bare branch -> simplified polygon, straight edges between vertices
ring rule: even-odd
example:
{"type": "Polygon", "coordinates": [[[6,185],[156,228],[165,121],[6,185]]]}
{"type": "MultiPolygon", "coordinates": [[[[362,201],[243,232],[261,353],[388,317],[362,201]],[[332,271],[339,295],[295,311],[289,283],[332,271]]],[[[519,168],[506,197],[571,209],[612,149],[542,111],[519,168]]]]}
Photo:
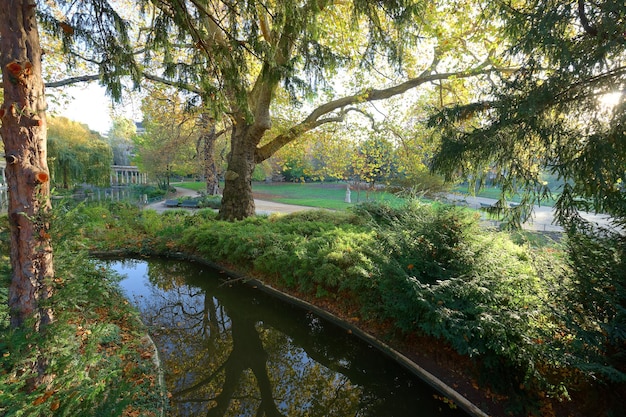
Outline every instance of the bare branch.
{"type": "Polygon", "coordinates": [[[57,88],[75,84],[83,82],[89,82],[96,81],[100,79],[100,74],[94,74],[92,75],[88,75],[73,77],[62,80],[52,82],[48,82],[44,84],[46,88],[57,88]]]}

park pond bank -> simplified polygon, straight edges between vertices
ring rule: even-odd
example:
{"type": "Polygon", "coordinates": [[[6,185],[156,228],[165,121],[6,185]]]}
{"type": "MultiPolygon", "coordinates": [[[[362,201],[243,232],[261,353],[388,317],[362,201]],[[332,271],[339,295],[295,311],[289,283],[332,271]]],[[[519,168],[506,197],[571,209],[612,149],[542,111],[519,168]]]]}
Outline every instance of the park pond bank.
{"type": "Polygon", "coordinates": [[[350,331],[331,323],[310,310],[303,310],[249,286],[242,286],[240,281],[228,281],[225,275],[204,265],[176,260],[150,259],[107,262],[109,266],[126,278],[119,282],[124,291],[138,308],[159,349],[175,415],[220,414],[247,416],[262,411],[269,415],[298,415],[307,410],[316,415],[351,416],[410,416],[417,410],[433,416],[466,416],[446,394],[436,391],[374,346],[359,339],[350,331]]]}
{"type": "MultiPolygon", "coordinates": [[[[190,213],[177,209],[160,214],[120,203],[77,207],[62,224],[69,228],[60,240],[88,250],[92,254],[117,252],[121,256],[166,255],[192,258],[239,273],[227,275],[237,281],[250,276],[297,298],[318,306],[391,346],[465,396],[490,415],[538,415],[589,416],[588,410],[619,409],[621,386],[616,382],[611,390],[593,383],[575,364],[567,365],[560,358],[586,360],[592,365],[603,358],[586,356],[589,352],[576,341],[577,333],[568,324],[566,314],[576,293],[562,260],[565,253],[559,245],[531,247],[523,237],[516,244],[507,233],[484,232],[477,226],[475,217],[463,210],[445,206],[434,207],[416,202],[402,208],[366,204],[356,213],[313,211],[283,215],[260,216],[237,222],[219,222],[214,211],[200,208],[190,213]]],[[[102,274],[84,275],[83,269],[76,275],[92,281],[102,274]]],[[[73,248],[67,261],[73,264],[76,253],[73,248]]],[[[59,275],[67,279],[68,271],[59,275]]]]}

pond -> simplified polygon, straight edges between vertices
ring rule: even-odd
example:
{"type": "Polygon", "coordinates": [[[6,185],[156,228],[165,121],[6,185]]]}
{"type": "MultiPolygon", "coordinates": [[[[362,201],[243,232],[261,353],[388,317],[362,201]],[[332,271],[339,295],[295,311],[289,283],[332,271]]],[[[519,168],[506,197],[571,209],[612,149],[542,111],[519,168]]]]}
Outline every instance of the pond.
{"type": "Polygon", "coordinates": [[[196,263],[158,259],[111,261],[108,265],[124,277],[120,284],[129,299],[135,303],[157,346],[165,374],[167,388],[171,395],[169,416],[246,416],[289,417],[304,416],[337,417],[468,416],[463,411],[450,407],[436,391],[387,355],[341,328],[299,307],[294,306],[249,286],[230,283],[220,272],[196,263]]]}

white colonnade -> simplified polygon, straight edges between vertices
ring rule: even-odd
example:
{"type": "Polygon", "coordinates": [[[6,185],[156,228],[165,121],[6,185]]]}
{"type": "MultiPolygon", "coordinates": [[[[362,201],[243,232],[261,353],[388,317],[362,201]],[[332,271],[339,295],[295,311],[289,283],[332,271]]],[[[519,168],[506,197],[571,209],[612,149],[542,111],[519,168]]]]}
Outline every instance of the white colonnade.
{"type": "Polygon", "coordinates": [[[117,186],[137,184],[147,184],[147,174],[139,172],[138,166],[129,166],[113,165],[111,168],[111,173],[110,182],[112,186],[117,186]]]}

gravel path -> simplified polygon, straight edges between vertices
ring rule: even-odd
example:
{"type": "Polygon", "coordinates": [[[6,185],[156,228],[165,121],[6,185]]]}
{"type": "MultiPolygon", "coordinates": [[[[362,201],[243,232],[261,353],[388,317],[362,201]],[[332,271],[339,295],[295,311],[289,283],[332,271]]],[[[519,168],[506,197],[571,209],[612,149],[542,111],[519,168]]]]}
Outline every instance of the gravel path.
{"type": "MultiPolygon", "coordinates": [[[[527,230],[553,232],[563,232],[562,227],[554,223],[555,215],[555,211],[553,207],[535,205],[532,216],[528,221],[522,224],[522,228],[527,230]]],[[[461,194],[449,194],[445,197],[452,203],[478,209],[486,205],[493,205],[497,200],[487,198],[470,196],[461,194]]],[[[581,212],[581,216],[587,220],[603,227],[609,226],[611,218],[605,215],[583,212],[581,212]]],[[[482,216],[482,222],[496,227],[500,222],[489,219],[485,212],[482,216]]]]}
{"type": "MultiPolygon", "coordinates": [[[[268,201],[255,199],[256,214],[287,213],[291,213],[295,212],[316,209],[311,207],[292,205],[268,201]]],[[[198,193],[196,191],[182,188],[175,187],[177,192],[173,195],[168,195],[167,199],[173,199],[186,196],[191,197],[197,197],[198,193]]],[[[164,200],[147,205],[145,208],[153,209],[159,213],[172,208],[165,206],[164,200]]]]}
{"type": "MultiPolygon", "coordinates": [[[[554,223],[554,209],[551,207],[539,206],[535,206],[532,217],[521,226],[527,230],[553,232],[563,232],[562,228],[554,223]]],[[[263,200],[255,199],[256,214],[287,213],[316,209],[312,207],[293,205],[263,200]]],[[[448,201],[452,203],[478,209],[485,205],[490,205],[496,202],[496,200],[487,198],[470,196],[459,194],[447,194],[448,201]]],[[[602,226],[607,226],[610,222],[610,218],[605,215],[601,215],[590,213],[582,213],[583,217],[602,226]]],[[[192,197],[197,197],[198,193],[192,190],[176,187],[176,194],[166,197],[169,199],[187,196],[192,197]]],[[[166,207],[163,200],[145,206],[158,212],[162,212],[171,208],[166,207]]],[[[482,216],[482,223],[489,226],[497,227],[498,221],[489,219],[485,212],[482,216]]]]}

